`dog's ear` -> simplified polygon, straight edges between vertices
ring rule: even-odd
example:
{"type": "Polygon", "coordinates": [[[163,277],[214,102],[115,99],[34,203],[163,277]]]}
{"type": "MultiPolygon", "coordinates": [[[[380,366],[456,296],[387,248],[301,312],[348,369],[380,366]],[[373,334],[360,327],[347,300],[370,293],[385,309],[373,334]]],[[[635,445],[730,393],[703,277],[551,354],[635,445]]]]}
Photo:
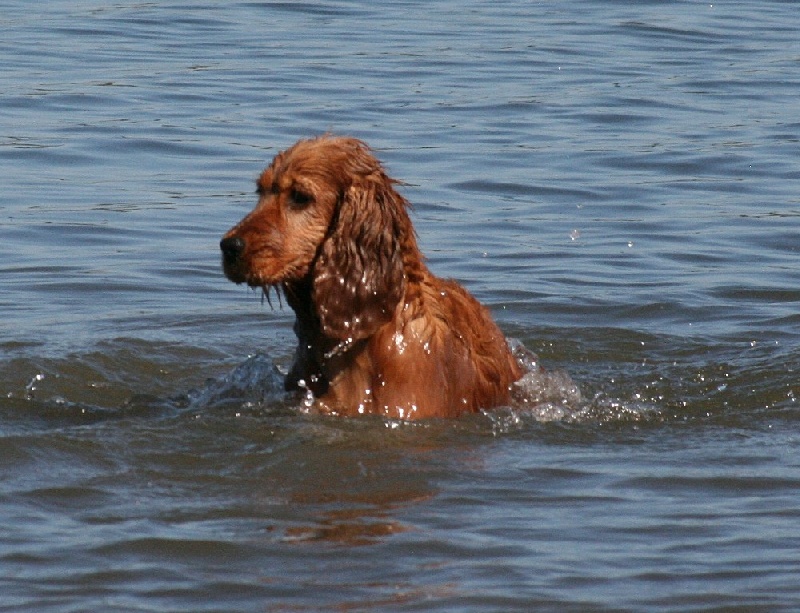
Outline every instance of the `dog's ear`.
{"type": "Polygon", "coordinates": [[[324,335],[341,340],[358,340],[372,335],[380,326],[393,318],[395,308],[404,295],[407,281],[403,263],[403,237],[414,234],[406,209],[408,202],[393,188],[393,182],[375,161],[376,168],[367,174],[356,174],[341,196],[327,236],[321,247],[314,269],[313,296],[324,335]]]}

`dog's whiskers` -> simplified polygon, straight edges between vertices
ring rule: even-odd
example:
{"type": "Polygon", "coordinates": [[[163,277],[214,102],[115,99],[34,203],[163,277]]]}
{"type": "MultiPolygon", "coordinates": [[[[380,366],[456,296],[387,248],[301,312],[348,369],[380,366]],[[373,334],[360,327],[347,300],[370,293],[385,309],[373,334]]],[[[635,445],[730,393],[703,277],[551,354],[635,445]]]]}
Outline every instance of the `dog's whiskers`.
{"type": "Polygon", "coordinates": [[[271,290],[274,290],[278,300],[279,306],[282,310],[283,306],[281,294],[281,288],[279,284],[268,284],[261,287],[262,291],[262,295],[261,299],[262,305],[265,300],[269,304],[270,308],[275,309],[271,301],[271,290]]]}

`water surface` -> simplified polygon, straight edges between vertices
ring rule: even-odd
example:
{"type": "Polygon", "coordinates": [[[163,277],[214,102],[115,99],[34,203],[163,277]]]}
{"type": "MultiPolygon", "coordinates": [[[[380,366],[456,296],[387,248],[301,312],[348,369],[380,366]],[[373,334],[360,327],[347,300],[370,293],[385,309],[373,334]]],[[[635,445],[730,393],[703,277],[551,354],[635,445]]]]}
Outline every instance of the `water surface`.
{"type": "Polygon", "coordinates": [[[22,2],[8,2],[0,18],[0,177],[3,193],[0,223],[0,609],[18,611],[793,611],[800,608],[798,425],[800,176],[797,107],[800,15],[792,2],[444,2],[153,3],[50,2],[42,15],[22,2]],[[218,239],[254,204],[254,180],[273,155],[298,139],[327,131],[354,135],[370,142],[411,201],[420,244],[436,274],[457,278],[491,309],[505,333],[539,355],[545,367],[569,371],[583,396],[573,407],[508,408],[451,422],[412,423],[322,418],[304,413],[298,400],[282,395],[278,373],[293,352],[292,313],[226,281],[219,268],[218,239]]]}

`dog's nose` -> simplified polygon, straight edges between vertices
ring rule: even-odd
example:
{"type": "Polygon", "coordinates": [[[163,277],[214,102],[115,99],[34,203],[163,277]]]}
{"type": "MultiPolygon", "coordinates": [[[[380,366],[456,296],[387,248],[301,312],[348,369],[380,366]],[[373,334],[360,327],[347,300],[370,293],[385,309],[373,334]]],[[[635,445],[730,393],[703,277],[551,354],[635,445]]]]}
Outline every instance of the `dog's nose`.
{"type": "Polygon", "coordinates": [[[226,261],[236,261],[245,249],[245,242],[242,238],[234,236],[232,237],[223,238],[220,242],[220,248],[226,261]]]}

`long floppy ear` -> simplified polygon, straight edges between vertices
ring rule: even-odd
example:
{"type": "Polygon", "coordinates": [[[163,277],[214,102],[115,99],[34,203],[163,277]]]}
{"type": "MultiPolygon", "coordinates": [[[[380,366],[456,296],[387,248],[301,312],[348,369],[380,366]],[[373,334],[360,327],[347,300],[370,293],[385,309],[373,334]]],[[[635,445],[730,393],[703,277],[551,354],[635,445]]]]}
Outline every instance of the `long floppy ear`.
{"type": "Polygon", "coordinates": [[[402,244],[405,232],[412,232],[406,209],[407,203],[394,189],[391,181],[379,167],[366,175],[356,176],[343,195],[327,236],[321,247],[314,270],[313,296],[323,333],[332,338],[343,340],[358,340],[372,335],[378,327],[391,319],[395,308],[404,295],[406,282],[403,266],[402,244]]]}

